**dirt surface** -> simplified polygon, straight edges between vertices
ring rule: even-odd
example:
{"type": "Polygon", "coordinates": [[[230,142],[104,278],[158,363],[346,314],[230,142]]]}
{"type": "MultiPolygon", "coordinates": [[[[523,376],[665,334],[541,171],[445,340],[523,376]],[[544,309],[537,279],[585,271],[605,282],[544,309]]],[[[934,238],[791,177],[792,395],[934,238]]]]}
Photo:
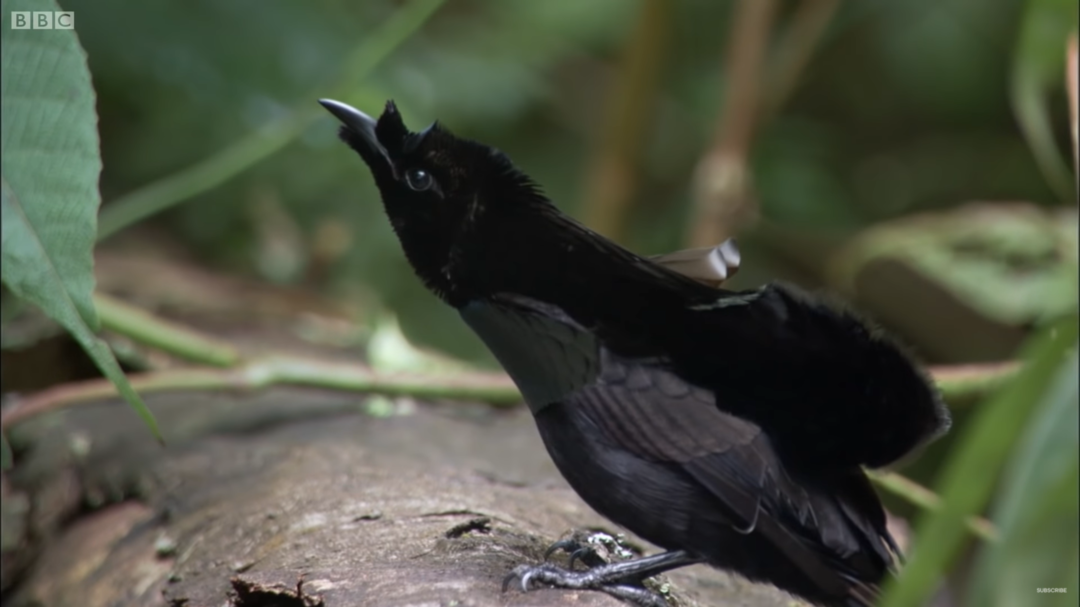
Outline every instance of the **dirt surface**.
{"type": "MultiPolygon", "coordinates": [[[[244,607],[622,605],[600,592],[545,589],[501,593],[502,578],[517,564],[539,561],[545,548],[573,528],[598,528],[620,532],[585,506],[562,481],[544,451],[526,408],[503,411],[456,403],[421,404],[398,399],[392,417],[367,416],[362,397],[310,390],[280,389],[253,395],[163,395],[148,399],[166,434],[168,447],[159,447],[126,406],[112,402],[85,406],[17,429],[14,442],[35,446],[21,454],[4,490],[5,524],[19,525],[4,540],[4,605],[244,607]]],[[[788,595],[698,565],[670,574],[671,605],[721,605],[735,607],[788,607],[799,604],[788,595]]],[[[647,553],[656,549],[638,541],[647,553]]]]}

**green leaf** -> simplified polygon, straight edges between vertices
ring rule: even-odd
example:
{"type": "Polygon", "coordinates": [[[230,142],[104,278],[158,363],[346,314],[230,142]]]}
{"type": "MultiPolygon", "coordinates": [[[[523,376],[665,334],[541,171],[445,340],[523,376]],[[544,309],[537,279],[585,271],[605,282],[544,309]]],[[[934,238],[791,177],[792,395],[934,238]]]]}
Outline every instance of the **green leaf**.
{"type": "Polygon", "coordinates": [[[1011,98],[1013,109],[1040,168],[1048,183],[1064,201],[1072,201],[1075,197],[1074,187],[1065,159],[1055,143],[1049,115],[1049,97],[1063,81],[1066,41],[1069,33],[1077,28],[1076,0],[1029,0],[1022,21],[1012,67],[1011,98]]]}
{"type": "MultiPolygon", "coordinates": [[[[994,517],[1000,532],[1000,542],[988,547],[980,558],[975,580],[968,602],[971,607],[1005,607],[1032,602],[1036,588],[1078,588],[1077,570],[1080,563],[1080,430],[1080,377],[1076,373],[1078,358],[1076,350],[1060,365],[1055,380],[1040,405],[1036,418],[1025,433],[1006,473],[994,517]]],[[[1038,603],[1050,607],[1072,605],[1073,598],[1055,593],[1039,597],[1038,603]]]]}
{"type": "MultiPolygon", "coordinates": [[[[72,30],[11,30],[9,10],[5,10],[2,55],[2,150],[0,154],[4,184],[3,279],[22,297],[42,292],[42,283],[57,281],[83,321],[95,331],[99,322],[90,297],[94,286],[92,253],[96,212],[100,201],[96,185],[101,168],[93,93],[86,61],[72,30]],[[47,258],[47,265],[39,265],[43,253],[47,258]]],[[[5,2],[4,8],[41,11],[59,9],[55,2],[44,0],[5,2]]]]}
{"type": "Polygon", "coordinates": [[[946,464],[937,491],[942,497],[941,507],[918,523],[913,552],[898,584],[890,582],[880,607],[915,607],[925,604],[966,541],[965,519],[983,510],[997,482],[999,474],[1032,412],[1049,391],[1048,387],[1075,352],[1078,332],[1078,319],[1075,312],[1037,333],[1024,349],[1024,366],[1015,379],[983,405],[965,428],[954,454],[946,464]]]}
{"type": "Polygon", "coordinates": [[[949,211],[916,215],[877,225],[861,233],[836,256],[832,267],[834,283],[854,293],[859,273],[872,270],[871,262],[885,258],[902,262],[952,294],[982,316],[1004,324],[1022,326],[1046,321],[1074,311],[1078,303],[1077,255],[1078,231],[1075,209],[1056,209],[1051,211],[1026,203],[974,203],[949,211]]]}
{"type": "Polygon", "coordinates": [[[14,0],[4,3],[0,101],[2,120],[0,151],[0,189],[2,193],[2,280],[15,295],[37,306],[73,334],[105,376],[111,381],[161,439],[153,417],[128,383],[108,346],[95,336],[99,322],[91,297],[94,287],[92,250],[96,235],[96,214],[101,201],[97,186],[101,169],[94,94],[86,59],[73,30],[11,30],[10,10],[60,10],[53,0],[14,0]]]}

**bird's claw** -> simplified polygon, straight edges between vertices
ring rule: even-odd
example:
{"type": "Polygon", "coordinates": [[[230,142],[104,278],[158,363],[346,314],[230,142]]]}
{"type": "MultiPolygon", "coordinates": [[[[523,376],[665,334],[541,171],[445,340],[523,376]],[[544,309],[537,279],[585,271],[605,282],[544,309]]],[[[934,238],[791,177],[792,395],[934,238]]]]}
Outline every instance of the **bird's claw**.
{"type": "Polygon", "coordinates": [[[595,550],[589,547],[583,547],[571,552],[568,558],[568,569],[573,570],[575,561],[580,560],[588,567],[588,565],[585,560],[585,557],[592,555],[599,558],[595,550]]]}
{"type": "Polygon", "coordinates": [[[554,553],[561,550],[572,553],[572,554],[582,549],[582,545],[578,541],[571,539],[565,539],[554,543],[544,552],[543,559],[546,563],[554,553]]]}
{"type": "Polygon", "coordinates": [[[526,565],[519,565],[512,570],[503,580],[501,587],[503,593],[507,592],[515,579],[519,579],[521,592],[529,592],[529,585],[532,575],[530,566],[526,565]]]}
{"type": "Polygon", "coordinates": [[[549,563],[544,563],[539,565],[522,565],[515,567],[503,581],[502,590],[506,592],[515,579],[519,579],[521,592],[528,592],[534,583],[538,583],[565,589],[587,589],[601,591],[641,607],[669,607],[663,597],[637,584],[628,583],[624,580],[610,580],[598,569],[582,572],[570,571],[549,563]]]}

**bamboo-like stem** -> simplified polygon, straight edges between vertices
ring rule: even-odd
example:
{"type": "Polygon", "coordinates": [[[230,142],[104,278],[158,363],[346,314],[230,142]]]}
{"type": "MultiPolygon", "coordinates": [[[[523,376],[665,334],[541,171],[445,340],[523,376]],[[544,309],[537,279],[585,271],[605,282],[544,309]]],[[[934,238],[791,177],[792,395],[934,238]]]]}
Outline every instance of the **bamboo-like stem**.
{"type": "Polygon", "coordinates": [[[695,170],[694,183],[694,207],[691,217],[688,246],[699,247],[713,245],[726,239],[737,224],[756,214],[751,197],[751,188],[747,157],[756,126],[761,92],[760,82],[766,49],[776,9],[776,0],[743,0],[736,5],[736,14],[731,31],[731,42],[728,54],[724,105],[711,148],[700,160],[695,170]]]}
{"type": "Polygon", "coordinates": [[[764,96],[759,122],[764,123],[786,102],[799,80],[840,4],[840,0],[802,0],[791,19],[791,27],[778,41],[764,96]]]}
{"type": "Polygon", "coordinates": [[[669,0],[642,0],[636,26],[624,45],[622,60],[605,104],[604,121],[595,153],[589,164],[582,196],[585,225],[616,241],[623,241],[627,218],[636,186],[636,163],[649,127],[655,123],[652,117],[657,87],[671,28],[672,16],[676,3],[669,0]]]}

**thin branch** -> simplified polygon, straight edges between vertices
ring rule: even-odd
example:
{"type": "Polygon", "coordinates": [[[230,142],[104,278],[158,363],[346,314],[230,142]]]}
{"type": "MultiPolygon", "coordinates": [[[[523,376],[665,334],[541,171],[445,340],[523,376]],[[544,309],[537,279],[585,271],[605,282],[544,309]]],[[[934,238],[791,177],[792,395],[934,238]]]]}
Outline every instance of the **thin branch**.
{"type": "Polygon", "coordinates": [[[1078,131],[1078,98],[1080,98],[1080,83],[1078,83],[1080,65],[1078,65],[1078,41],[1076,31],[1069,36],[1066,55],[1066,84],[1070,114],[1070,133],[1073,146],[1074,168],[1074,178],[1078,193],[1080,193],[1080,148],[1078,142],[1080,138],[1080,131],[1078,131]]]}
{"type": "Polygon", "coordinates": [[[659,78],[671,29],[672,16],[676,3],[669,0],[643,0],[635,29],[624,45],[623,56],[614,85],[608,93],[604,114],[606,118],[595,154],[590,163],[583,198],[585,223],[591,228],[617,241],[623,240],[626,221],[636,186],[636,164],[647,130],[654,122],[651,116],[653,110],[659,78]]]}
{"type": "Polygon", "coordinates": [[[142,309],[126,303],[97,291],[94,295],[94,303],[104,328],[144,344],[192,362],[220,367],[229,367],[240,362],[240,354],[231,344],[203,335],[187,327],[161,319],[142,309]]]}
{"type": "MultiPolygon", "coordinates": [[[[891,472],[867,470],[867,474],[876,485],[902,498],[916,506],[925,510],[934,511],[940,508],[941,499],[936,493],[904,476],[891,472]]],[[[993,523],[982,517],[974,516],[966,519],[966,525],[973,534],[986,541],[998,541],[998,532],[993,523]]]]}
{"type": "Polygon", "coordinates": [[[736,225],[756,212],[750,193],[751,187],[747,156],[755,130],[760,96],[760,78],[766,49],[776,8],[776,0],[743,0],[736,5],[736,15],[731,28],[731,45],[727,52],[728,60],[726,72],[725,101],[711,149],[700,160],[695,170],[694,183],[694,209],[691,215],[689,247],[701,247],[720,242],[730,235],[736,225]]]}
{"type": "MultiPolygon", "coordinates": [[[[1073,200],[1075,192],[1068,189],[1068,163],[1057,142],[1050,114],[1050,93],[1056,90],[1058,74],[1049,71],[1051,58],[1044,55],[1042,40],[1068,40],[1068,27],[1062,20],[1065,12],[1058,12],[1064,5],[1029,3],[1020,26],[1010,78],[1009,98],[1017,123],[1035,161],[1047,184],[1062,201],[1073,200]]],[[[1062,63],[1068,64],[1067,56],[1062,63]]]]}
{"type": "Polygon", "coordinates": [[[799,80],[840,4],[840,0],[802,0],[791,19],[791,26],[778,42],[769,76],[769,82],[765,92],[763,106],[759,120],[763,124],[785,103],[799,80]]]}
{"type": "Polygon", "coordinates": [[[972,401],[994,392],[1015,376],[1020,369],[1019,363],[1012,361],[995,363],[934,366],[929,369],[930,373],[946,401],[954,404],[964,401],[972,401]]]}
{"type": "MultiPolygon", "coordinates": [[[[433,375],[388,374],[375,371],[365,365],[283,356],[272,356],[229,369],[179,369],[129,375],[130,384],[141,394],[182,390],[254,390],[276,385],[308,386],[346,391],[432,399],[447,399],[477,401],[500,406],[512,405],[521,402],[520,393],[506,375],[499,373],[471,373],[445,377],[433,375]]],[[[16,400],[5,407],[0,416],[0,424],[4,429],[32,417],[72,406],[115,396],[116,392],[112,383],[104,379],[95,379],[56,386],[16,400]]]]}

